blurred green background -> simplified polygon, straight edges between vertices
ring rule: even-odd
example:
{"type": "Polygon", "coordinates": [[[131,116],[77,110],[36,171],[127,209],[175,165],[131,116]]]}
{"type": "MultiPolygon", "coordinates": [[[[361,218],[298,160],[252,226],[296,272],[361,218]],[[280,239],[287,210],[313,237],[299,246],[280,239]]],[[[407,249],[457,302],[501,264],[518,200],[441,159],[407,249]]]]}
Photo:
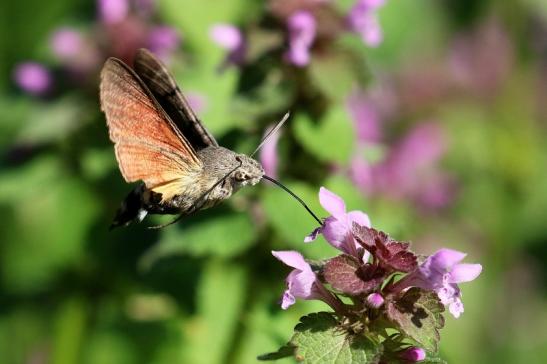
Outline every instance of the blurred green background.
{"type": "Polygon", "coordinates": [[[145,226],[169,221],[169,217],[149,218],[142,224],[107,232],[117,207],[131,187],[121,178],[98,102],[98,72],[106,57],[115,55],[129,61],[135,47],[157,46],[204,121],[222,145],[250,154],[267,128],[289,110],[293,113],[278,141],[260,156],[264,163],[276,163],[277,178],[297,192],[321,216],[327,216],[317,202],[318,187],[325,186],[342,196],[350,208],[368,212],[373,225],[399,239],[410,240],[416,252],[427,255],[444,246],[469,253],[467,261],[484,265],[480,278],[462,287],[465,312],[458,320],[449,317],[441,335],[441,355],[450,363],[545,363],[547,359],[547,145],[545,136],[547,115],[547,5],[541,0],[497,1],[388,0],[377,12],[384,39],[376,48],[365,45],[357,35],[337,26],[354,1],[282,1],[144,0],[130,2],[129,10],[107,1],[36,0],[1,2],[0,6],[0,363],[106,364],[111,363],[253,363],[259,354],[275,350],[287,341],[301,314],[328,308],[319,302],[302,301],[283,312],[277,304],[288,269],[271,257],[270,250],[298,249],[310,258],[328,258],[336,252],[322,240],[305,245],[302,238],[315,228],[314,221],[292,198],[264,182],[239,192],[227,202],[158,232],[145,226]],[[318,33],[309,65],[292,66],[284,54],[289,38],[285,22],[288,13],[301,6],[316,15],[318,33]],[[246,38],[245,61],[233,63],[225,50],[210,38],[211,26],[221,23],[237,25],[246,38]],[[17,73],[19,65],[35,61],[39,69],[26,86],[17,73]],[[58,31],[68,29],[78,36],[60,42],[58,31]],[[160,35],[156,44],[151,35],[156,29],[160,35]]]}

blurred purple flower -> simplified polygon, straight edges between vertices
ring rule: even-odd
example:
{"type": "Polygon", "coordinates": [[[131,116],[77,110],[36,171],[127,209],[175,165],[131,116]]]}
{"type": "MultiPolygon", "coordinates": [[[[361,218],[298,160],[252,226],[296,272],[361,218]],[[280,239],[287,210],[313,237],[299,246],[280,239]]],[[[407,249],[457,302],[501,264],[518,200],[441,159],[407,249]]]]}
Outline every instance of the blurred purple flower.
{"type": "Polygon", "coordinates": [[[171,27],[167,26],[155,26],[149,31],[148,36],[148,48],[165,62],[168,62],[170,57],[179,45],[181,40],[177,30],[171,27]]]}
{"type": "Polygon", "coordinates": [[[417,202],[427,209],[439,209],[445,207],[453,201],[456,190],[456,186],[452,177],[440,171],[439,171],[435,171],[428,176],[421,186],[415,197],[416,197],[417,202]]]}
{"type": "Polygon", "coordinates": [[[449,307],[450,312],[456,319],[465,311],[461,299],[461,292],[457,284],[471,281],[477,278],[482,270],[481,264],[459,264],[466,257],[465,253],[449,249],[443,248],[427,258],[418,268],[417,270],[411,273],[395,284],[393,291],[400,291],[409,287],[420,287],[424,289],[435,291],[444,305],[449,307]]]}
{"type": "Polygon", "coordinates": [[[72,28],[64,27],[56,30],[51,37],[50,41],[51,47],[54,53],[59,59],[64,61],[68,60],[72,60],[78,57],[82,50],[83,42],[82,34],[78,31],[72,28]]]}
{"type": "MultiPolygon", "coordinates": [[[[355,240],[352,233],[352,225],[354,222],[360,225],[368,227],[371,226],[369,217],[364,213],[360,211],[352,211],[346,214],[346,207],[342,198],[322,186],[319,193],[319,199],[322,207],[331,214],[324,222],[322,226],[316,229],[305,238],[304,242],[310,242],[316,239],[319,233],[323,234],[328,243],[347,254],[357,257],[359,256],[358,250],[363,248],[355,240]]],[[[363,261],[367,261],[369,256],[367,252],[364,252],[363,261]]]]}
{"type": "Polygon", "coordinates": [[[190,91],[185,93],[185,96],[190,106],[194,111],[198,115],[205,111],[207,107],[207,99],[202,94],[195,92],[190,91]]]}
{"type": "MultiPolygon", "coordinates": [[[[259,160],[263,167],[266,174],[267,175],[274,178],[277,178],[278,157],[277,148],[278,141],[280,136],[280,131],[270,136],[268,141],[264,145],[260,151],[259,160]]],[[[266,128],[265,135],[266,135],[276,126],[274,125],[266,128]]]]}
{"type": "Polygon", "coordinates": [[[311,266],[308,264],[300,253],[296,251],[272,251],[272,255],[279,260],[290,267],[295,268],[289,274],[286,279],[287,288],[282,296],[281,305],[282,309],[286,309],[290,306],[295,303],[296,297],[307,300],[316,299],[321,300],[328,304],[335,310],[339,310],[341,306],[341,302],[329,292],[324,287],[318,280],[316,275],[312,270],[311,266]]]}
{"type": "Polygon", "coordinates": [[[128,0],[97,0],[98,12],[99,17],[101,21],[108,24],[117,23],[125,19],[129,12],[129,5],[128,0]]]}
{"type": "Polygon", "coordinates": [[[426,353],[424,349],[417,347],[410,347],[406,349],[399,353],[399,357],[404,360],[408,362],[416,362],[423,361],[426,357],[426,353]]]}
{"type": "Polygon", "coordinates": [[[375,187],[374,182],[374,169],[363,156],[358,150],[352,159],[350,167],[350,177],[353,182],[364,194],[368,195],[373,192],[375,187]]]}
{"type": "Polygon", "coordinates": [[[423,185],[424,177],[435,165],[445,152],[445,140],[443,130],[435,123],[432,122],[428,123],[421,123],[408,133],[402,141],[396,146],[391,151],[385,162],[377,168],[378,185],[394,197],[411,197],[420,191],[420,187],[423,185]]]}
{"type": "Polygon", "coordinates": [[[245,56],[245,41],[242,32],[237,27],[230,24],[217,24],[212,26],[209,33],[211,39],[222,48],[228,51],[228,54],[226,58],[225,64],[232,64],[239,65],[243,63],[245,56]]]}
{"type": "Polygon", "coordinates": [[[136,10],[141,16],[148,17],[152,15],[155,9],[155,0],[134,0],[135,8],[136,10]]]}
{"type": "Polygon", "coordinates": [[[380,116],[376,106],[372,101],[363,91],[358,90],[351,93],[347,100],[347,107],[354,123],[358,142],[377,142],[381,139],[380,116]]]}
{"type": "Polygon", "coordinates": [[[37,95],[42,95],[48,92],[52,86],[52,76],[46,67],[39,63],[33,62],[25,62],[17,65],[13,73],[13,77],[15,82],[21,89],[30,94],[37,95]]]}
{"type": "Polygon", "coordinates": [[[289,48],[286,54],[287,60],[294,65],[301,67],[306,66],[310,61],[310,49],[314,41],[316,34],[316,21],[312,14],[307,11],[298,11],[290,16],[287,21],[287,25],[289,33],[289,48]]]}
{"type": "Polygon", "coordinates": [[[479,27],[475,32],[463,34],[456,38],[452,45],[449,57],[449,72],[455,84],[467,91],[471,91],[483,96],[489,96],[496,92],[507,77],[514,62],[514,52],[510,38],[499,22],[495,20],[490,20],[479,27]]]}
{"type": "Polygon", "coordinates": [[[379,25],[376,13],[378,8],[384,5],[385,0],[358,0],[351,9],[347,17],[348,24],[351,30],[360,34],[363,42],[369,46],[374,47],[378,46],[382,42],[383,38],[382,31],[379,25]]]}

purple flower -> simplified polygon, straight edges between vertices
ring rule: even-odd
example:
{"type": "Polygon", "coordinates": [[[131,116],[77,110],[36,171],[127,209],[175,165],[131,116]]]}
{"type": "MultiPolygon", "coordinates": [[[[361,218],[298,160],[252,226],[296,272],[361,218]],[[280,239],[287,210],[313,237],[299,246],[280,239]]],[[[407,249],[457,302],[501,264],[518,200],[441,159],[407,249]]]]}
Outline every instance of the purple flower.
{"type": "MultiPolygon", "coordinates": [[[[349,255],[358,256],[358,249],[362,246],[356,242],[352,234],[352,228],[353,222],[363,226],[369,227],[371,226],[369,217],[364,213],[360,211],[353,211],[346,213],[346,207],[342,198],[322,186],[319,193],[319,199],[323,208],[331,214],[324,222],[322,226],[316,229],[305,238],[304,242],[310,242],[316,239],[317,236],[320,232],[331,245],[349,255]]],[[[363,260],[368,259],[368,252],[363,258],[363,260]]]]}
{"type": "Polygon", "coordinates": [[[420,194],[428,179],[431,176],[435,166],[445,152],[446,146],[446,141],[443,131],[437,123],[431,122],[420,124],[408,133],[400,143],[393,148],[385,161],[375,169],[377,180],[377,185],[389,194],[396,198],[405,197],[414,197],[420,194]]]}
{"type": "Polygon", "coordinates": [[[316,299],[321,300],[328,304],[336,310],[341,310],[342,304],[338,299],[325,289],[323,285],[318,280],[316,275],[300,253],[295,251],[272,251],[272,254],[279,260],[290,267],[295,268],[289,274],[286,279],[287,288],[284,293],[281,300],[281,305],[282,309],[286,309],[290,306],[295,303],[296,298],[306,299],[304,300],[316,299]]]}
{"type": "Polygon", "coordinates": [[[370,142],[374,143],[379,141],[381,139],[380,118],[379,112],[377,106],[372,102],[371,98],[366,96],[362,91],[356,91],[351,93],[347,100],[347,107],[353,120],[358,142],[370,142]]]}
{"type": "Polygon", "coordinates": [[[56,56],[61,60],[72,60],[78,57],[82,50],[83,43],[82,34],[78,31],[71,28],[65,27],[59,29],[53,33],[50,41],[51,43],[51,47],[56,56]]]}
{"type": "MultiPolygon", "coordinates": [[[[268,141],[262,148],[260,152],[259,160],[263,167],[266,174],[267,175],[274,178],[277,178],[277,171],[278,161],[277,146],[280,135],[280,131],[270,136],[268,141]]],[[[265,135],[267,135],[271,131],[274,126],[266,128],[265,135]]]]}
{"type": "Polygon", "coordinates": [[[224,64],[233,64],[238,65],[243,63],[245,55],[245,41],[242,32],[236,27],[230,24],[217,24],[212,26],[209,33],[211,39],[222,48],[228,51],[228,55],[224,64]]]}
{"type": "Polygon", "coordinates": [[[103,22],[108,24],[117,23],[125,19],[129,11],[129,7],[128,0],[98,0],[97,2],[99,17],[103,22]]]}
{"type": "Polygon", "coordinates": [[[52,85],[52,78],[50,73],[42,64],[34,62],[26,62],[18,65],[15,69],[13,75],[14,80],[21,89],[30,94],[37,95],[42,95],[49,91],[52,85]]]}
{"type": "Polygon", "coordinates": [[[312,299],[316,298],[312,288],[316,281],[316,275],[312,270],[310,265],[305,260],[301,254],[295,251],[272,251],[272,254],[279,260],[290,267],[295,268],[288,276],[286,280],[287,288],[284,293],[282,299],[281,308],[286,309],[294,303],[296,298],[308,299],[312,299]]]}
{"type": "Polygon", "coordinates": [[[461,300],[461,292],[457,284],[471,281],[478,277],[482,270],[481,264],[459,264],[467,254],[449,249],[443,248],[427,258],[416,270],[395,284],[394,291],[398,291],[413,286],[435,291],[444,305],[448,307],[451,314],[457,319],[464,310],[463,304],[461,300]]]}
{"type": "Polygon", "coordinates": [[[424,349],[417,347],[410,347],[399,353],[399,357],[404,360],[410,362],[416,362],[423,361],[426,357],[426,353],[424,349]]]}
{"type": "Polygon", "coordinates": [[[382,32],[376,15],[376,10],[380,7],[384,5],[384,0],[358,0],[351,9],[347,17],[348,24],[351,30],[360,34],[364,43],[372,47],[376,47],[382,42],[383,38],[382,32]]]}
{"type": "Polygon", "coordinates": [[[302,67],[308,64],[310,60],[310,50],[316,35],[316,21],[312,14],[306,11],[298,11],[290,16],[287,21],[287,25],[289,32],[289,48],[286,54],[286,56],[289,62],[297,66],[302,67]]]}
{"type": "Polygon", "coordinates": [[[164,61],[168,61],[169,58],[179,45],[180,41],[180,37],[178,33],[174,28],[167,26],[156,26],[149,31],[148,38],[148,46],[151,51],[157,55],[164,61]]]}

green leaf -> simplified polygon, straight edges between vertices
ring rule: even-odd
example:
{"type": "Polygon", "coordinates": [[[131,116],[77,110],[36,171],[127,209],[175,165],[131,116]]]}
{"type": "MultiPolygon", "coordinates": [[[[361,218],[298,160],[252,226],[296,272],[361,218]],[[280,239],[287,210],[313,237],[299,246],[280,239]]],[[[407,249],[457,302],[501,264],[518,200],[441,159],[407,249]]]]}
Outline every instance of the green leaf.
{"type": "Polygon", "coordinates": [[[0,234],[3,246],[0,262],[3,283],[11,290],[26,292],[34,290],[44,290],[53,279],[58,271],[69,266],[81,264],[80,260],[84,254],[90,228],[100,212],[99,201],[89,188],[79,180],[63,171],[62,166],[56,159],[48,157],[40,157],[17,169],[7,169],[0,177],[0,203],[10,213],[6,215],[9,220],[3,225],[0,234]]]}
{"type": "Polygon", "coordinates": [[[429,351],[437,352],[440,338],[439,329],[444,326],[444,318],[442,315],[444,308],[435,292],[427,291],[417,287],[412,287],[399,298],[395,301],[389,301],[387,307],[387,317],[405,334],[418,343],[425,349],[429,351]]]}
{"type": "Polygon", "coordinates": [[[86,121],[85,116],[81,114],[82,102],[74,97],[66,97],[58,101],[46,104],[40,103],[33,104],[27,119],[23,122],[23,126],[16,138],[18,142],[25,143],[40,143],[57,141],[63,138],[81,126],[86,121]]]}
{"type": "Polygon", "coordinates": [[[289,344],[282,346],[278,351],[261,355],[257,357],[258,360],[269,361],[277,360],[295,355],[296,349],[295,347],[289,344]]]}
{"type": "Polygon", "coordinates": [[[348,164],[354,148],[354,131],[347,112],[340,104],[331,108],[319,123],[314,123],[306,114],[298,114],[294,121],[294,130],[295,136],[303,147],[318,158],[326,162],[337,162],[344,165],[348,164]]]}
{"type": "Polygon", "coordinates": [[[157,259],[176,254],[188,254],[196,256],[200,256],[212,254],[223,257],[231,257],[239,254],[251,245],[255,236],[254,227],[247,214],[231,212],[229,214],[211,210],[207,215],[194,216],[182,222],[175,228],[165,230],[159,243],[154,246],[146,253],[141,262],[146,267],[154,263],[157,259]]]}
{"type": "Polygon", "coordinates": [[[236,332],[237,326],[241,316],[248,291],[247,271],[241,266],[217,260],[209,263],[206,268],[198,289],[197,299],[198,311],[196,316],[187,323],[186,329],[188,356],[182,363],[207,364],[226,363],[226,357],[232,348],[232,339],[236,332]]]}
{"type": "Polygon", "coordinates": [[[323,92],[328,98],[338,101],[344,100],[354,87],[358,84],[365,85],[368,79],[368,67],[362,52],[355,52],[343,46],[339,46],[338,48],[331,52],[321,55],[314,55],[309,68],[310,74],[313,84],[323,92]]]}
{"type": "Polygon", "coordinates": [[[295,333],[290,342],[297,347],[295,354],[296,359],[305,363],[338,363],[342,364],[360,363],[364,364],[369,363],[378,363],[382,350],[381,345],[377,345],[364,336],[360,335],[351,335],[343,331],[343,328],[339,327],[337,319],[331,313],[323,312],[308,315],[301,318],[301,322],[295,327],[295,333]]]}
{"type": "Polygon", "coordinates": [[[426,354],[426,359],[425,359],[422,361],[420,361],[420,364],[447,364],[447,361],[446,361],[437,355],[432,352],[427,351],[426,354]]]}

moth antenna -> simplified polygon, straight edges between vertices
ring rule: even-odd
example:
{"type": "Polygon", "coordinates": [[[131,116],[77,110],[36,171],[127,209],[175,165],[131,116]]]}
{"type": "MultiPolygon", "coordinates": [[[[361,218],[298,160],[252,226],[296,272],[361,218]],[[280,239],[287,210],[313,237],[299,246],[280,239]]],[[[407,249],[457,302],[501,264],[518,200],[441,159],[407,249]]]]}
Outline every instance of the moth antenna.
{"type": "Polygon", "coordinates": [[[271,137],[276,133],[279,131],[279,130],[288,119],[290,115],[290,112],[287,112],[283,117],[276,125],[276,126],[269,131],[264,137],[258,146],[255,150],[250,156],[252,158],[266,143],[269,139],[271,137]]]}
{"type": "Polygon", "coordinates": [[[267,180],[273,183],[284,190],[288,193],[300,203],[308,212],[319,224],[319,225],[323,225],[323,223],[312,211],[301,198],[300,198],[288,188],[278,181],[273,178],[266,175],[262,175],[264,176],[262,178],[267,180]]]}
{"type": "Polygon", "coordinates": [[[146,227],[149,229],[154,230],[163,228],[171,225],[177,222],[184,216],[189,215],[195,212],[201,208],[203,205],[202,203],[198,208],[198,202],[200,202],[216,187],[226,179],[229,175],[242,166],[242,161],[240,161],[238,166],[235,167],[231,170],[204,193],[198,198],[190,208],[186,214],[180,214],[177,218],[170,222],[164,224],[146,227]]]}

